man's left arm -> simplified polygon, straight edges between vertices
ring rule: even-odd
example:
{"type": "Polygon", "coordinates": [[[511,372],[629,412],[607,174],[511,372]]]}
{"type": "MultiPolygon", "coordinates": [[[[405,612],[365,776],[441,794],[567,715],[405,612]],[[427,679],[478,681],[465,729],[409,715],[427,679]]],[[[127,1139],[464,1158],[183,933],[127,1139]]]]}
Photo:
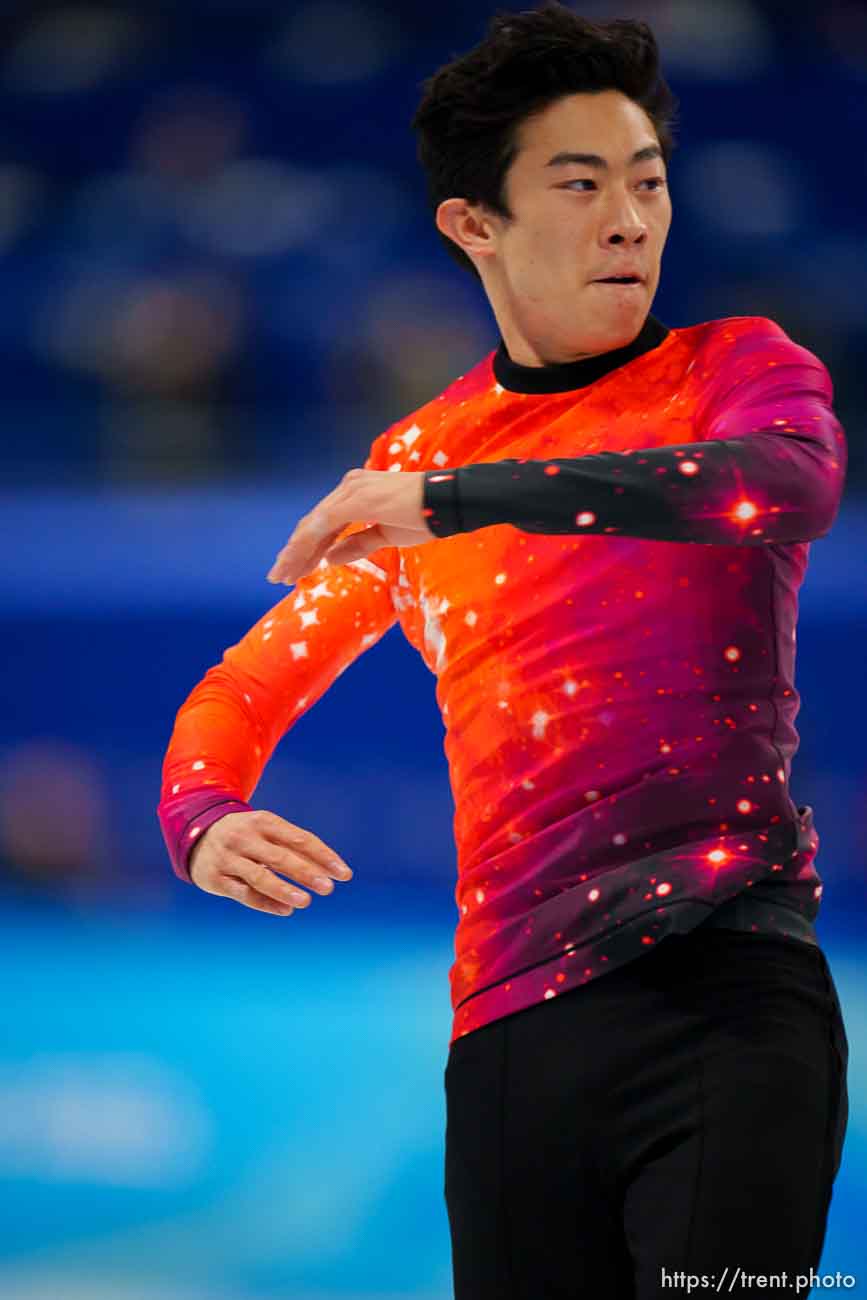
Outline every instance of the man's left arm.
{"type": "Polygon", "coordinates": [[[548,534],[606,534],[715,545],[755,545],[813,540],[829,532],[839,509],[847,461],[846,436],[832,408],[833,387],[826,368],[812,355],[785,338],[770,341],[731,387],[715,384],[716,395],[707,403],[696,422],[701,441],[548,460],[507,460],[425,472],[424,501],[429,529],[439,538],[507,522],[525,532],[548,534]]]}

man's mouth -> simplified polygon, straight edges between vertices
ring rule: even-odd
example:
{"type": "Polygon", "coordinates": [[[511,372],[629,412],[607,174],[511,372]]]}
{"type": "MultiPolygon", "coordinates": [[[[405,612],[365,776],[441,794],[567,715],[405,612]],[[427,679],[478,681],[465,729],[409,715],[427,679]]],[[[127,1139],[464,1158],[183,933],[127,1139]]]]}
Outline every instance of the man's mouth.
{"type": "Polygon", "coordinates": [[[637,276],[624,276],[620,277],[610,277],[593,281],[594,283],[625,285],[639,285],[643,283],[637,276]]]}

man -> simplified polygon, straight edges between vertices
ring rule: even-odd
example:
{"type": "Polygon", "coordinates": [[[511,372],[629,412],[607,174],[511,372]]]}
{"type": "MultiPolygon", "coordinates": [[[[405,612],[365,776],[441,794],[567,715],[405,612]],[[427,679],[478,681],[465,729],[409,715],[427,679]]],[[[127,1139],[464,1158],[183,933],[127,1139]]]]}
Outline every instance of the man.
{"type": "Polygon", "coordinates": [[[650,314],[672,211],[666,182],[675,102],[658,69],[658,48],[646,24],[622,20],[597,26],[552,3],[540,10],[495,18],[484,42],[431,77],[415,120],[438,228],[451,252],[482,281],[503,338],[498,349],[438,397],[376,438],[369,458],[301,523],[269,575],[297,587],[226,653],[181,707],[166,758],[160,817],[176,873],[204,888],[266,911],[290,912],[298,893],[278,872],[326,893],[349,874],[319,838],[247,803],[277,742],[344,669],[397,622],[436,676],[456,813],[459,918],[451,979],[454,1020],[447,1070],[446,1188],[457,1300],[657,1296],[687,1284],[806,1295],[818,1264],[846,1127],[848,1046],[834,983],[813,929],[821,892],[811,807],[795,808],[787,787],[797,742],[794,673],[797,596],[812,540],[827,534],[839,510],[847,453],[825,366],[765,317],[737,317],[671,330],[650,314]]]}

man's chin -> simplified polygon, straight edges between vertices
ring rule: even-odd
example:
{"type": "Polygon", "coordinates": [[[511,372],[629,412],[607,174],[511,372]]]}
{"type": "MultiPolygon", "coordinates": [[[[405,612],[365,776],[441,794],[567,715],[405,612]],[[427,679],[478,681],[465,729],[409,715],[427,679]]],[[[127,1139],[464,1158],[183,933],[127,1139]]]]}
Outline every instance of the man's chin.
{"type": "Polygon", "coordinates": [[[629,310],[621,309],[614,311],[602,312],[597,309],[593,310],[588,314],[592,324],[592,335],[586,338],[587,345],[594,352],[609,351],[629,345],[641,331],[649,313],[649,309],[645,300],[640,307],[634,306],[629,310]]]}

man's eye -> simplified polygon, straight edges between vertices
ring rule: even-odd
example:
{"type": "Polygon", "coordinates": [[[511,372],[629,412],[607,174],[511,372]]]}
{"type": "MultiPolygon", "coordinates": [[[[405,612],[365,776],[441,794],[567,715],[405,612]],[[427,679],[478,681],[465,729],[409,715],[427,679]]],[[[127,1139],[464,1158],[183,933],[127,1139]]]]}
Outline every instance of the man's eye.
{"type": "MultiPolygon", "coordinates": [[[[640,183],[645,185],[649,184],[655,187],[653,193],[665,186],[665,180],[659,176],[653,178],[647,178],[640,183]]],[[[567,182],[564,187],[567,188],[578,185],[596,185],[594,180],[587,178],[583,178],[567,182]]]]}

